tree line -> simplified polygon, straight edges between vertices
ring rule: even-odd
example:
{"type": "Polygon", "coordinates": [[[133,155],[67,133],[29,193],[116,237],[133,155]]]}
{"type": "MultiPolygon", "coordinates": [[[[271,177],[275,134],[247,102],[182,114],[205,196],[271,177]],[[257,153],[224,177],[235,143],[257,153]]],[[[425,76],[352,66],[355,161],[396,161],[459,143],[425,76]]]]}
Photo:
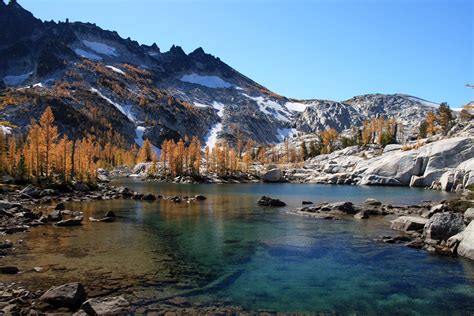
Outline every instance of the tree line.
{"type": "Polygon", "coordinates": [[[109,168],[121,165],[133,165],[137,150],[133,148],[127,150],[114,145],[110,141],[102,144],[94,135],[89,135],[81,139],[70,140],[66,135],[60,136],[57,128],[54,123],[54,114],[48,106],[37,123],[33,118],[26,137],[20,137],[0,132],[0,173],[5,173],[20,181],[25,181],[37,183],[54,182],[68,183],[73,179],[86,182],[95,182],[98,168],[109,168]]]}

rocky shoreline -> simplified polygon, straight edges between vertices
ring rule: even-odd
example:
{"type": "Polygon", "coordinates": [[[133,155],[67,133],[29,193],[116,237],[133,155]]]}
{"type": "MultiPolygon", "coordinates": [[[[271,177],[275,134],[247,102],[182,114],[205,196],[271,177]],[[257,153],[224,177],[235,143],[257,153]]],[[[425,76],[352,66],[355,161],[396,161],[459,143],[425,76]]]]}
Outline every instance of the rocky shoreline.
{"type": "Polygon", "coordinates": [[[409,247],[416,248],[445,255],[460,256],[474,260],[474,201],[468,197],[442,201],[438,203],[425,202],[420,205],[398,206],[383,203],[374,199],[369,199],[359,205],[355,205],[351,202],[324,203],[313,206],[306,206],[289,211],[288,213],[303,216],[320,219],[336,220],[350,218],[357,220],[368,220],[372,217],[385,216],[389,215],[397,217],[391,221],[390,228],[398,234],[381,236],[378,240],[387,243],[402,243],[409,247]]]}

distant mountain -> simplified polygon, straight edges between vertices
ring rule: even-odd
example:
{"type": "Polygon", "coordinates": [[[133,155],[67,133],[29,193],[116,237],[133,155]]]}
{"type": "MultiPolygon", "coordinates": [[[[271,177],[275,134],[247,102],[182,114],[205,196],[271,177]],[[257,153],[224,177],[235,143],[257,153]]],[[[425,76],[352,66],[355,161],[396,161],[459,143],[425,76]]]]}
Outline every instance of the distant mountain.
{"type": "Polygon", "coordinates": [[[354,125],[361,125],[364,121],[374,117],[382,116],[388,118],[395,118],[405,126],[407,132],[413,132],[422,120],[426,117],[426,113],[436,110],[437,104],[418,98],[401,94],[369,94],[367,95],[357,96],[345,101],[339,102],[320,100],[315,100],[303,101],[308,107],[296,118],[296,129],[309,133],[324,130],[328,128],[334,128],[340,131],[347,129],[354,125]]]}
{"type": "Polygon", "coordinates": [[[422,117],[430,108],[424,100],[402,95],[371,95],[358,97],[342,102],[313,100],[303,101],[289,99],[274,93],[245,76],[201,48],[187,54],[178,46],[173,46],[168,52],[162,52],[156,44],[150,46],[142,45],[135,41],[121,38],[116,32],[103,30],[94,24],[75,22],[41,22],[14,0],[7,5],[0,0],[0,77],[3,81],[3,96],[0,105],[0,121],[7,121],[25,130],[32,116],[37,118],[47,105],[51,106],[61,130],[73,136],[89,133],[106,133],[111,130],[121,134],[127,142],[141,144],[144,138],[148,138],[158,147],[164,139],[197,136],[203,143],[211,146],[218,139],[223,138],[234,142],[237,129],[247,137],[263,143],[273,143],[281,141],[294,130],[312,132],[331,127],[341,130],[362,122],[367,117],[375,115],[395,116],[412,124],[419,124],[412,119],[422,117]],[[306,109],[300,113],[294,108],[306,109]]]}

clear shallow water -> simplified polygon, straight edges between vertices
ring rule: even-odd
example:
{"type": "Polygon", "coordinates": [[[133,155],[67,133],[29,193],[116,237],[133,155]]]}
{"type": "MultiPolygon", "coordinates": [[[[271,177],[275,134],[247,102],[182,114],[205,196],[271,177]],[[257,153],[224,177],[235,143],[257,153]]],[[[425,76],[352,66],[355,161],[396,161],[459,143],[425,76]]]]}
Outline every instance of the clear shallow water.
{"type": "MultiPolygon", "coordinates": [[[[439,200],[449,196],[435,191],[399,188],[277,184],[208,185],[185,185],[148,183],[127,180],[126,186],[141,192],[152,192],[164,195],[186,195],[205,194],[208,201],[190,204],[176,204],[169,202],[104,201],[71,204],[71,209],[84,211],[87,216],[98,216],[108,210],[113,210],[121,217],[114,223],[87,223],[79,228],[60,229],[51,227],[39,228],[24,237],[31,250],[26,261],[20,256],[15,259],[20,267],[46,266],[54,264],[67,267],[64,275],[78,277],[100,271],[108,273],[105,278],[120,276],[137,283],[134,295],[149,300],[200,289],[191,293],[191,300],[208,303],[225,302],[252,310],[305,311],[375,314],[474,314],[474,263],[466,260],[443,257],[399,245],[390,245],[374,241],[378,236],[390,234],[388,218],[373,218],[367,221],[345,220],[333,221],[304,218],[285,213],[292,207],[299,207],[303,199],[315,202],[348,200],[359,203],[370,197],[394,204],[413,204],[425,200],[439,200]],[[255,205],[261,194],[279,198],[290,205],[285,208],[263,208],[255,205]]],[[[42,280],[58,276],[52,270],[41,274],[42,280]]],[[[23,277],[34,278],[38,276],[26,273],[23,277]]]]}

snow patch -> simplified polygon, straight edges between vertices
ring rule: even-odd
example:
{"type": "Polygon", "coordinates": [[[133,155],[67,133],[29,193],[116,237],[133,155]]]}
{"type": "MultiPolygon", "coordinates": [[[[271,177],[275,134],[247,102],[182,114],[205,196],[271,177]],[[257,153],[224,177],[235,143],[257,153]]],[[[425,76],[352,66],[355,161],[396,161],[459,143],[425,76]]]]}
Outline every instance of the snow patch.
{"type": "Polygon", "coordinates": [[[256,97],[252,97],[248,95],[243,93],[242,95],[243,95],[248,98],[255,101],[258,105],[261,111],[266,114],[274,117],[279,120],[284,121],[289,121],[288,116],[292,115],[291,114],[288,110],[277,102],[267,99],[266,99],[262,96],[256,97]],[[284,114],[281,113],[283,112],[284,114]]]}
{"type": "Polygon", "coordinates": [[[8,75],[3,78],[3,81],[8,85],[17,85],[21,84],[29,78],[32,73],[33,72],[29,72],[29,73],[18,75],[8,75]]]}
{"type": "Polygon", "coordinates": [[[287,138],[291,138],[297,131],[296,129],[292,128],[280,128],[282,129],[277,129],[277,135],[276,135],[279,141],[282,142],[287,138]]]}
{"type": "Polygon", "coordinates": [[[115,107],[132,122],[135,122],[135,118],[131,110],[132,109],[132,105],[127,105],[123,106],[117,103],[112,101],[112,100],[105,96],[98,90],[94,88],[91,88],[91,92],[98,94],[99,96],[115,107]]]}
{"type": "Polygon", "coordinates": [[[105,66],[115,72],[120,74],[125,75],[125,72],[122,70],[113,66],[107,65],[109,66],[105,66]]]}
{"type": "MultiPolygon", "coordinates": [[[[146,128],[142,126],[137,126],[136,130],[135,131],[135,136],[134,140],[135,142],[140,148],[143,147],[144,141],[143,136],[146,128]]],[[[161,152],[159,148],[152,144],[152,148],[158,157],[160,156],[160,152],[161,152]]]]}
{"type": "Polygon", "coordinates": [[[217,142],[218,136],[218,134],[222,131],[223,127],[222,123],[219,123],[213,126],[208,134],[205,145],[206,146],[211,150],[214,148],[217,142]]]}
{"type": "Polygon", "coordinates": [[[290,110],[300,112],[302,112],[310,105],[308,104],[297,102],[287,102],[284,106],[290,110]]]}
{"type": "Polygon", "coordinates": [[[203,76],[194,73],[187,75],[183,75],[180,80],[183,82],[185,82],[189,83],[196,84],[210,88],[228,88],[232,86],[233,85],[229,83],[217,76],[203,76]]]}
{"type": "Polygon", "coordinates": [[[103,43],[96,42],[84,40],[82,42],[83,44],[97,53],[104,55],[111,56],[117,56],[116,49],[103,43]]]}
{"type": "Polygon", "coordinates": [[[78,48],[74,50],[77,55],[81,57],[97,61],[101,61],[102,59],[103,58],[93,53],[92,53],[78,48]]]}
{"type": "Polygon", "coordinates": [[[225,108],[223,103],[218,102],[214,101],[212,105],[209,105],[197,102],[193,102],[194,106],[199,107],[212,107],[218,111],[217,115],[222,118],[224,116],[224,112],[225,108]]]}
{"type": "Polygon", "coordinates": [[[0,125],[0,131],[3,132],[4,135],[11,134],[11,127],[0,125]]]}
{"type": "Polygon", "coordinates": [[[419,98],[410,96],[410,97],[407,98],[411,100],[411,101],[418,102],[424,105],[432,107],[439,107],[439,104],[432,102],[419,98]]]}

